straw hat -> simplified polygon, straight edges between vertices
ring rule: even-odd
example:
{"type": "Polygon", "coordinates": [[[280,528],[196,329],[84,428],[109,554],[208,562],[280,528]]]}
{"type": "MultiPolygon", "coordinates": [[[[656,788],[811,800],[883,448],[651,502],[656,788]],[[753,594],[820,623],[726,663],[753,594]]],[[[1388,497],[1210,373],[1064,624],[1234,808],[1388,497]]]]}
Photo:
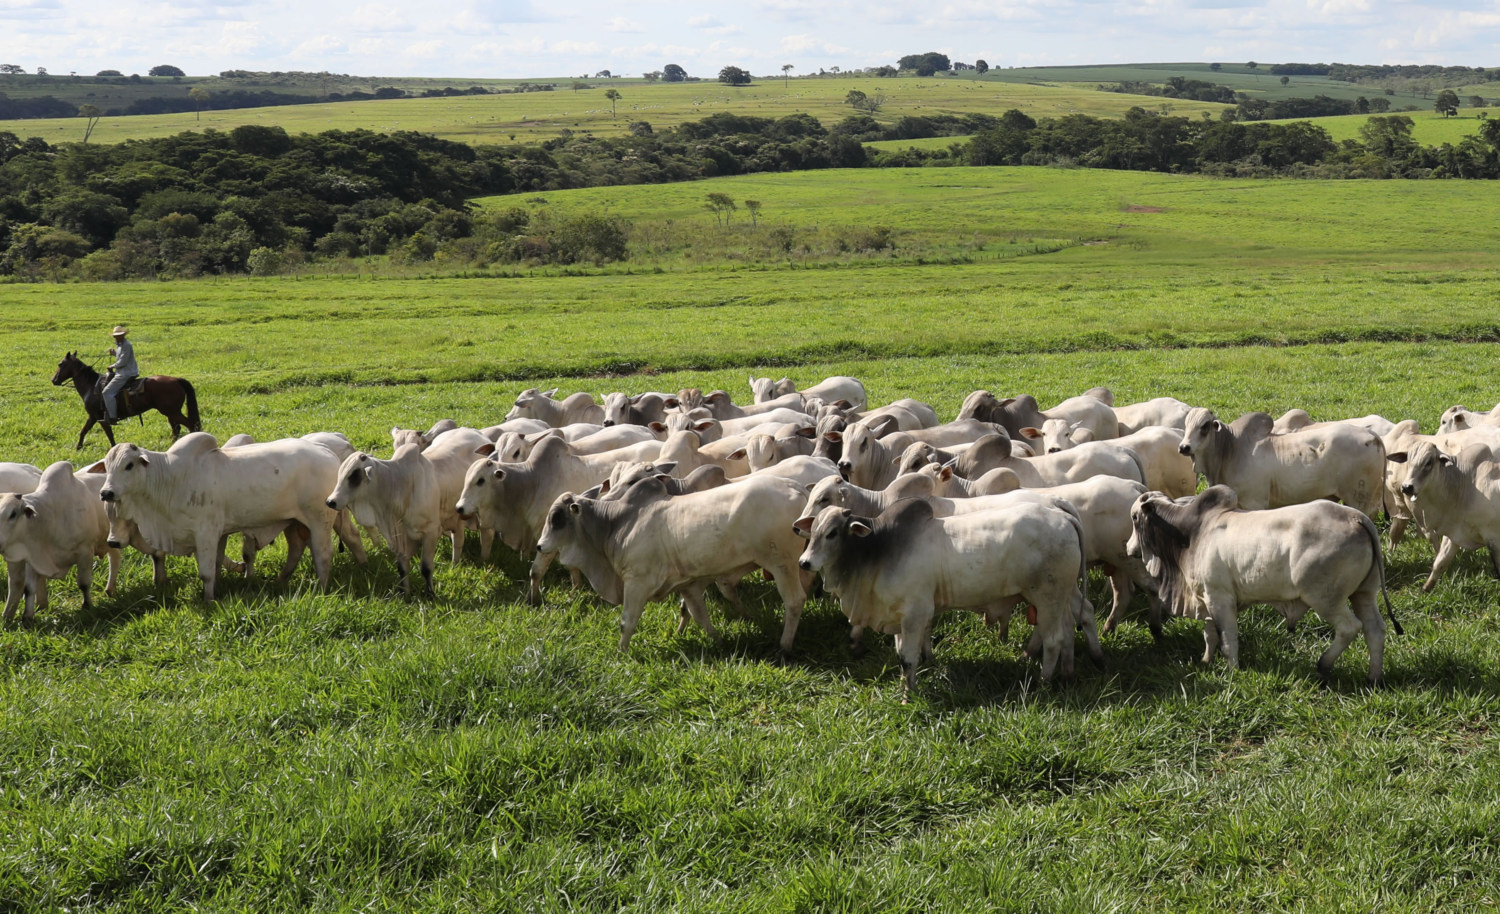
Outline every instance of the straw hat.
{"type": "Polygon", "coordinates": [[[129,330],[123,326],[117,325],[113,328],[112,335],[117,337],[126,336],[129,330]]]}

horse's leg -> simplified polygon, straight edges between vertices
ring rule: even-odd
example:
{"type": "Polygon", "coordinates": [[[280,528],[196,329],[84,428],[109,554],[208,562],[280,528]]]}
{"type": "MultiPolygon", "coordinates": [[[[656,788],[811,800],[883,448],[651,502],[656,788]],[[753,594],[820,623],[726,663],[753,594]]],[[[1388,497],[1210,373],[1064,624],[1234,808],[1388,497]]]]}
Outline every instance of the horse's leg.
{"type": "MultiPolygon", "coordinates": [[[[101,423],[101,427],[105,433],[112,449],[115,444],[115,438],[112,431],[112,424],[105,422],[107,423],[101,423]]],[[[91,418],[91,425],[93,421],[91,418]]]]}
{"type": "MultiPolygon", "coordinates": [[[[90,416],[87,420],[80,433],[75,450],[82,450],[87,433],[92,429],[96,422],[95,418],[90,416]]],[[[108,431],[108,425],[103,427],[108,431]]]]}

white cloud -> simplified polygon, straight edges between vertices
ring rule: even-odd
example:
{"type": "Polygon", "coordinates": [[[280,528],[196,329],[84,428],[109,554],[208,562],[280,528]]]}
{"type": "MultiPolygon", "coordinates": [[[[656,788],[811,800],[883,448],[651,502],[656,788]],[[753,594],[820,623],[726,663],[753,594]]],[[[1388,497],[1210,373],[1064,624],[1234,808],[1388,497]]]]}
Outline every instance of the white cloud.
{"type": "Polygon", "coordinates": [[[611,19],[605,24],[605,28],[611,32],[628,33],[636,33],[643,32],[644,28],[637,22],[616,16],[611,19]]]}

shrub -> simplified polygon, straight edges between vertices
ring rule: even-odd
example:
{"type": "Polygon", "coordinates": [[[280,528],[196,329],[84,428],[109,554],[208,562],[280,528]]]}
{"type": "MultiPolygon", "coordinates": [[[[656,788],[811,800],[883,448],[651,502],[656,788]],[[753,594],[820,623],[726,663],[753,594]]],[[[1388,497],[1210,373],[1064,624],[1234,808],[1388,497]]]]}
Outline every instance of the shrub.
{"type": "Polygon", "coordinates": [[[247,266],[251,275],[262,276],[274,275],[282,269],[283,259],[281,252],[268,247],[256,247],[250,254],[247,260],[247,266]]]}

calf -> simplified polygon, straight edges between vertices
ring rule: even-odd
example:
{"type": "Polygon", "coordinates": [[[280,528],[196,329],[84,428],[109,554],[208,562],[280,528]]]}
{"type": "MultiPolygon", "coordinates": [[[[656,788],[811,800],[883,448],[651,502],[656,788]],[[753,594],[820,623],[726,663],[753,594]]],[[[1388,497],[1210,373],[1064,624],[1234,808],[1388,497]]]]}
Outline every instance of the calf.
{"type": "MultiPolygon", "coordinates": [[[[1174,498],[1192,495],[1197,491],[1198,476],[1192,460],[1180,452],[1181,430],[1163,426],[1154,426],[1141,429],[1111,440],[1109,444],[1133,451],[1141,461],[1146,486],[1174,498]]],[[[1065,420],[1048,420],[1041,429],[1023,429],[1023,433],[1034,441],[1040,440],[1046,453],[1065,451],[1092,440],[1092,434],[1086,429],[1065,420]]]]}
{"type": "Polygon", "coordinates": [[[71,463],[59,462],[47,467],[32,493],[0,495],[0,554],[8,564],[9,587],[3,619],[9,625],[24,592],[25,600],[23,620],[30,623],[38,606],[44,609],[48,606],[47,579],[61,579],[72,567],[77,569],[76,580],[81,591],[84,610],[90,609],[93,561],[96,556],[108,556],[109,568],[106,594],[115,595],[121,551],[108,545],[109,524],[104,504],[90,487],[74,475],[71,463]]]}
{"type": "Polygon", "coordinates": [[[866,392],[863,383],[853,377],[843,376],[830,377],[807,389],[799,391],[793,382],[786,378],[773,382],[768,378],[756,378],[751,375],[749,382],[756,403],[767,402],[781,396],[798,393],[804,398],[815,398],[828,403],[844,401],[855,410],[863,410],[866,403],[866,392]]]}
{"type": "Polygon", "coordinates": [[[513,407],[506,416],[506,420],[533,419],[541,421],[552,427],[559,427],[573,423],[603,423],[604,411],[589,394],[582,392],[575,393],[560,402],[554,398],[559,389],[555,388],[544,392],[532,387],[518,395],[513,407]]]}
{"type": "Polygon", "coordinates": [[[437,541],[442,534],[444,507],[440,499],[440,483],[432,463],[423,457],[418,444],[405,444],[398,448],[391,460],[381,460],[359,451],[347,458],[338,469],[337,483],[326,496],[326,506],[334,511],[349,510],[361,525],[377,528],[396,557],[403,593],[410,595],[410,563],[413,556],[420,554],[420,567],[427,597],[434,598],[433,567],[437,541]]]}

